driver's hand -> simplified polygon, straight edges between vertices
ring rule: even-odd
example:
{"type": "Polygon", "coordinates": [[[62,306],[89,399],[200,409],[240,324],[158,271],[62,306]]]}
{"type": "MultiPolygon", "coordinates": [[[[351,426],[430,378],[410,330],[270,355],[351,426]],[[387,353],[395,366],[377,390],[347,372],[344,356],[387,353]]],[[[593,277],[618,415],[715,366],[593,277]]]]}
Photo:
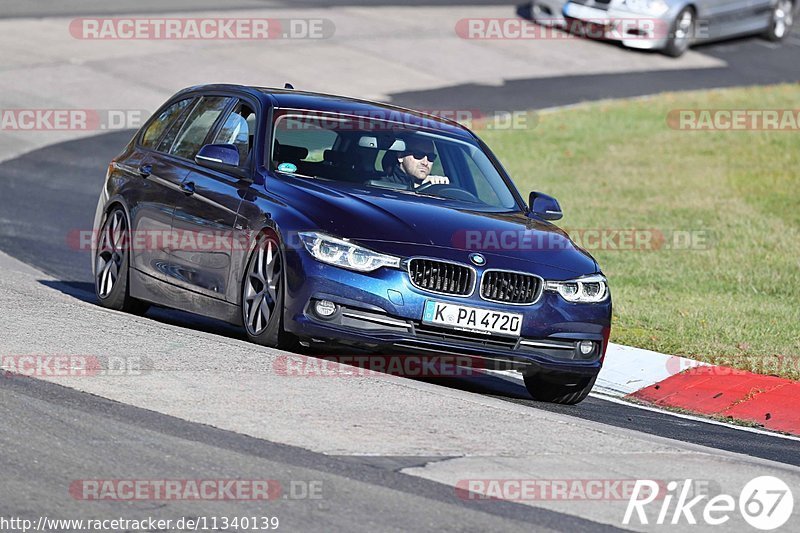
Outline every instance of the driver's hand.
{"type": "Polygon", "coordinates": [[[448,184],[451,182],[447,176],[428,175],[419,186],[431,185],[444,184],[448,184]]]}

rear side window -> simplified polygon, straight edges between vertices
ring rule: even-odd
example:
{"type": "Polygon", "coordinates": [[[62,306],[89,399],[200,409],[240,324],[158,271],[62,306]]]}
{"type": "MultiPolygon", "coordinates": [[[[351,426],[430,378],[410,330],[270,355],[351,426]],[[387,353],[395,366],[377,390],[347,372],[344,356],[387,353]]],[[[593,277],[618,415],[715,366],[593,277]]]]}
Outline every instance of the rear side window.
{"type": "MultiPolygon", "coordinates": [[[[227,97],[203,97],[192,110],[180,129],[168,153],[182,158],[193,159],[202,146],[210,131],[222,113],[230,102],[231,98],[227,97]]],[[[161,150],[166,152],[166,147],[162,141],[161,150]]]]}
{"type": "Polygon", "coordinates": [[[144,132],[141,139],[141,145],[148,148],[155,148],[156,144],[166,130],[181,114],[191,103],[192,97],[179,101],[170,106],[159,114],[148,126],[144,132]]]}

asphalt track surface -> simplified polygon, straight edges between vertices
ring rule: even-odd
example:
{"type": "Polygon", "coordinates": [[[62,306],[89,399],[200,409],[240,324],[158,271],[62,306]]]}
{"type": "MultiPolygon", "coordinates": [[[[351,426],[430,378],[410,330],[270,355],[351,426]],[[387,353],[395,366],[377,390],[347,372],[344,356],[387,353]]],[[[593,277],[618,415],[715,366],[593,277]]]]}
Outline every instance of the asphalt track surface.
{"type": "Polygon", "coordinates": [[[485,502],[456,498],[452,487],[404,474],[398,470],[447,457],[382,457],[358,459],[330,456],[185,421],[28,378],[8,377],[0,379],[0,402],[4,407],[4,427],[15,427],[13,434],[2,434],[4,452],[0,461],[4,480],[0,488],[0,515],[11,515],[36,521],[45,509],[48,517],[74,517],[142,519],[149,517],[177,520],[182,517],[277,516],[284,531],[523,531],[616,531],[613,527],[563,513],[500,501],[485,502]],[[203,472],[203,479],[271,479],[283,486],[282,497],[272,501],[203,502],[202,510],[192,501],[90,502],[73,498],[65,488],[74,480],[101,478],[113,473],[113,479],[196,479],[197,472],[203,472]],[[318,499],[304,499],[305,486],[313,487],[318,499]]]}
{"type": "MultiPolygon", "coordinates": [[[[3,200],[0,204],[0,250],[56,278],[54,288],[85,301],[94,302],[89,251],[76,248],[75,231],[91,230],[93,214],[107,164],[131,138],[133,131],[120,131],[53,145],[0,164],[0,181],[3,185],[3,200]]],[[[544,409],[615,426],[800,466],[797,442],[777,437],[750,433],[724,426],[679,418],[663,413],[644,410],[591,397],[577,406],[561,406],[534,402],[523,387],[502,379],[488,377],[483,380],[436,380],[436,384],[492,396],[538,409],[544,409]]],[[[239,329],[220,322],[177,311],[155,308],[146,315],[152,319],[179,326],[237,338],[244,338],[239,329]]]]}
{"type": "MultiPolygon", "coordinates": [[[[669,70],[526,79],[507,79],[501,87],[473,84],[453,86],[440,89],[405,92],[392,94],[392,103],[425,109],[460,109],[501,110],[536,109],[611,98],[637,97],[664,92],[800,82],[800,34],[797,29],[780,47],[757,37],[749,37],[694,47],[695,51],[723,60],[728,64],[723,68],[669,70]]],[[[616,47],[614,43],[596,43],[600,46],[616,47]]],[[[631,54],[652,53],[628,50],[631,54]]]]}

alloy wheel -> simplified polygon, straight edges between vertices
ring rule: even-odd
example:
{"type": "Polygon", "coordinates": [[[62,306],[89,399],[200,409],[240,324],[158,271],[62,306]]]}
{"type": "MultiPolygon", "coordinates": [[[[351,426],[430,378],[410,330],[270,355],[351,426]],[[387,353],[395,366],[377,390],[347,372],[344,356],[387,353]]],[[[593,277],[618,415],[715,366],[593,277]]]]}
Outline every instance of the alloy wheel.
{"type": "Polygon", "coordinates": [[[786,33],[793,23],[792,4],[792,0],[779,0],[773,12],[773,34],[779,39],[785,36],[786,33]]]}
{"type": "Polygon", "coordinates": [[[101,232],[96,257],[95,279],[97,288],[97,293],[100,298],[107,298],[111,293],[121,275],[124,275],[123,268],[128,242],[127,222],[124,213],[120,210],[116,210],[107,219],[101,232]]]}
{"type": "Polygon", "coordinates": [[[250,335],[257,336],[263,333],[269,325],[278,305],[282,271],[281,256],[277,247],[277,243],[270,238],[266,238],[259,243],[250,262],[244,284],[243,310],[245,325],[250,335]]]}
{"type": "Polygon", "coordinates": [[[691,10],[687,10],[682,13],[675,30],[675,40],[679,42],[683,45],[683,42],[689,40],[693,25],[693,14],[691,10]]]}

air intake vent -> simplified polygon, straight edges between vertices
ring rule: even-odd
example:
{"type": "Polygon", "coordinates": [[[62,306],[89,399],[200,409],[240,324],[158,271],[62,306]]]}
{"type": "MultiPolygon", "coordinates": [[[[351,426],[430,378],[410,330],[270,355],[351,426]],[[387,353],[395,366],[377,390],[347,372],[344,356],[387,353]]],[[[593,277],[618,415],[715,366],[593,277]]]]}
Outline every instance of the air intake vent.
{"type": "Polygon", "coordinates": [[[423,290],[450,295],[467,296],[473,292],[475,281],[475,273],[473,269],[464,265],[427,259],[411,259],[409,263],[409,276],[413,285],[423,290]]]}
{"type": "Polygon", "coordinates": [[[507,271],[489,270],[483,273],[481,288],[481,297],[486,300],[504,303],[519,304],[531,304],[539,298],[542,287],[542,279],[533,275],[507,271]]]}

